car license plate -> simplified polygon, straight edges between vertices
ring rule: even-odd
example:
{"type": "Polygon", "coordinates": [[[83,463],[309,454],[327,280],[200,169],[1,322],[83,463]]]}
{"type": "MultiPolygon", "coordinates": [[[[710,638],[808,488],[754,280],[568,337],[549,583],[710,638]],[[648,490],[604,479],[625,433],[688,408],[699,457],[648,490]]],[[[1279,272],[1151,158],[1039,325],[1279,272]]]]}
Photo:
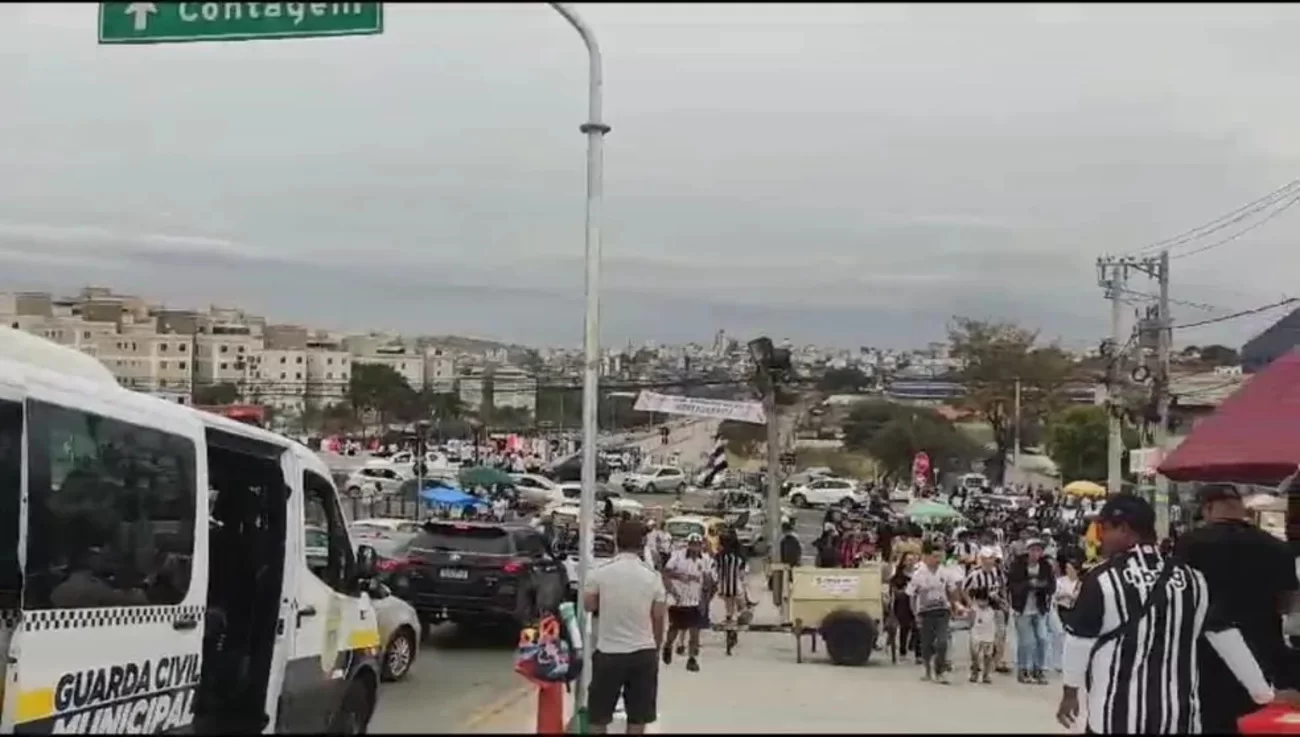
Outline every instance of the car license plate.
{"type": "Polygon", "coordinates": [[[464,569],[442,569],[440,572],[440,577],[442,578],[460,580],[466,580],[468,577],[468,571],[464,569]]]}

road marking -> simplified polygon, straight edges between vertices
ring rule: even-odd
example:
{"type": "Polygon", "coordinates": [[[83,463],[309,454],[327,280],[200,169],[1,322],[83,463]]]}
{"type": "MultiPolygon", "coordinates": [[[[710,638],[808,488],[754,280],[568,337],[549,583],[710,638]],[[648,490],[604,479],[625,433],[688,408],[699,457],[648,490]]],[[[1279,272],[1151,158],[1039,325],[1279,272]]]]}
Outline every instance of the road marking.
{"type": "Polygon", "coordinates": [[[535,692],[536,687],[529,684],[525,684],[509,692],[473,713],[462,722],[459,727],[459,731],[470,731],[479,727],[485,722],[501,714],[531,694],[535,692]]]}

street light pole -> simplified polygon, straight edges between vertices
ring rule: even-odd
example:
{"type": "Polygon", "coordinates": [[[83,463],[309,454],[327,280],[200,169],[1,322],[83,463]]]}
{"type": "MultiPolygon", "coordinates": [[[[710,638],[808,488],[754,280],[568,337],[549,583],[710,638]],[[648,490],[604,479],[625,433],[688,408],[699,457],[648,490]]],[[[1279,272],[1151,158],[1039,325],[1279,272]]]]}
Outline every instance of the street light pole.
{"type": "MultiPolygon", "coordinates": [[[[579,592],[585,591],[588,574],[591,567],[597,460],[597,427],[599,364],[599,275],[601,257],[600,220],[603,189],[603,136],[611,130],[602,120],[602,57],[594,34],[574,10],[564,3],[549,3],[578,33],[587,49],[589,58],[588,121],[580,126],[580,131],[587,136],[587,188],[585,246],[585,314],[582,416],[582,453],[579,528],[579,592]]],[[[583,652],[583,665],[575,693],[575,712],[580,733],[587,732],[587,696],[591,678],[593,647],[591,619],[585,612],[580,612],[583,652]]]]}

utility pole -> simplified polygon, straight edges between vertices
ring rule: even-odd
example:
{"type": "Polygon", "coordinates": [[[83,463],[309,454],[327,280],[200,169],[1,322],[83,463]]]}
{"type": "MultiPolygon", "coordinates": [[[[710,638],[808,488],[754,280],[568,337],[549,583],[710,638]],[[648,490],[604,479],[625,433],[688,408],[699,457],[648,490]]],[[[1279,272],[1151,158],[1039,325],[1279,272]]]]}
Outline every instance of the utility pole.
{"type": "Polygon", "coordinates": [[[1022,386],[1021,378],[1016,377],[1014,387],[1014,397],[1013,412],[1014,416],[1012,458],[1012,468],[1016,471],[1018,477],[1021,436],[1021,426],[1022,404],[1021,398],[1022,386]]]}
{"type": "Polygon", "coordinates": [[[1111,334],[1107,359],[1106,397],[1105,402],[1109,421],[1107,467],[1107,494],[1118,494],[1122,489],[1123,476],[1122,472],[1123,450],[1122,430],[1123,416],[1120,400],[1124,352],[1122,295],[1126,287],[1128,264],[1124,259],[1098,259],[1099,285],[1106,289],[1106,296],[1111,302],[1111,334]]]}
{"type": "Polygon", "coordinates": [[[762,397],[766,421],[767,457],[765,516],[766,521],[765,532],[769,548],[769,560],[773,563],[779,563],[780,507],[780,430],[776,396],[778,381],[789,368],[789,352],[774,347],[770,339],[762,337],[749,342],[750,355],[755,365],[755,383],[762,397]]]}
{"type": "MultiPolygon", "coordinates": [[[[1150,441],[1157,463],[1162,459],[1169,443],[1170,409],[1170,363],[1172,347],[1172,325],[1169,294],[1170,282],[1170,258],[1167,250],[1157,255],[1139,259],[1127,258],[1119,262],[1125,270],[1136,270],[1156,280],[1159,287],[1157,303],[1146,319],[1139,322],[1139,346],[1144,356],[1144,369],[1150,377],[1151,387],[1150,400],[1143,415],[1146,425],[1150,430],[1150,441]],[[1146,361],[1147,351],[1154,348],[1154,362],[1146,361]]],[[[1157,535],[1162,539],[1168,537],[1170,512],[1168,479],[1155,473],[1155,489],[1150,498],[1156,514],[1157,535]]],[[[1115,351],[1113,364],[1118,365],[1122,357],[1115,351]]]]}
{"type": "MultiPolygon", "coordinates": [[[[1158,458],[1162,461],[1168,445],[1170,421],[1170,359],[1172,347],[1172,325],[1169,306],[1170,268],[1170,253],[1166,250],[1161,252],[1158,262],[1157,277],[1159,283],[1157,368],[1154,384],[1158,417],[1158,424],[1153,435],[1158,458]]],[[[1157,533],[1160,540],[1168,537],[1170,511],[1168,478],[1156,473],[1155,505],[1157,533]]]]}

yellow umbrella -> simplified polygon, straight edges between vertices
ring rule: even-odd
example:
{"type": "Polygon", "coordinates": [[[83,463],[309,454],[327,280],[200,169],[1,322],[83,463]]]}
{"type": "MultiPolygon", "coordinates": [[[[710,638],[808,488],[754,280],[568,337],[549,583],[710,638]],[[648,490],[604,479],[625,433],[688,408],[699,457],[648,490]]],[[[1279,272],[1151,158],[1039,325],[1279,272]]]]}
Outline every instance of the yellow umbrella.
{"type": "Polygon", "coordinates": [[[1068,495],[1093,498],[1106,496],[1107,492],[1106,488],[1096,483],[1084,480],[1080,480],[1071,483],[1064,487],[1063,492],[1068,495]]]}

